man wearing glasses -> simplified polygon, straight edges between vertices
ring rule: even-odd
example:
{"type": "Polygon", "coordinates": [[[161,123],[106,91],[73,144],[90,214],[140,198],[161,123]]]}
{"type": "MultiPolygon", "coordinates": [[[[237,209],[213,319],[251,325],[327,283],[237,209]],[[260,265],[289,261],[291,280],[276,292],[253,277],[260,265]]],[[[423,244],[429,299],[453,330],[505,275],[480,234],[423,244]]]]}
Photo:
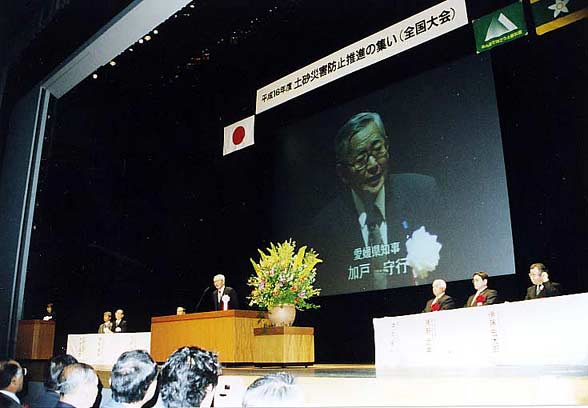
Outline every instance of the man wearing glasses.
{"type": "Polygon", "coordinates": [[[6,361],[0,361],[0,408],[21,408],[22,406],[18,397],[16,394],[22,390],[24,381],[24,377],[26,374],[26,368],[21,367],[19,363],[13,360],[8,360],[6,361]]]}
{"type": "MultiPolygon", "coordinates": [[[[324,294],[387,288],[417,284],[416,275],[407,260],[407,240],[420,226],[431,232],[432,209],[437,203],[437,186],[433,177],[417,174],[389,174],[389,166],[391,151],[385,128],[379,114],[364,111],[353,116],[341,127],[335,138],[336,168],[338,176],[346,191],[319,214],[315,233],[320,238],[321,244],[317,246],[325,262],[323,270],[336,273],[336,279],[319,279],[324,294]]],[[[437,262],[441,245],[437,243],[437,262]]]]}

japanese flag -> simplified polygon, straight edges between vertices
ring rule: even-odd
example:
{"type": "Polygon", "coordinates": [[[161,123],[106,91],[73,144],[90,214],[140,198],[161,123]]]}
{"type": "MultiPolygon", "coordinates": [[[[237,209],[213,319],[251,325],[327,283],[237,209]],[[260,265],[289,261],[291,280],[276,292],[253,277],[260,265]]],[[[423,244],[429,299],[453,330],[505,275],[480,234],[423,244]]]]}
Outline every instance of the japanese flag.
{"type": "Polygon", "coordinates": [[[254,123],[255,115],[252,116],[237,122],[224,128],[224,137],[223,156],[224,156],[235,151],[254,144],[254,123]]]}

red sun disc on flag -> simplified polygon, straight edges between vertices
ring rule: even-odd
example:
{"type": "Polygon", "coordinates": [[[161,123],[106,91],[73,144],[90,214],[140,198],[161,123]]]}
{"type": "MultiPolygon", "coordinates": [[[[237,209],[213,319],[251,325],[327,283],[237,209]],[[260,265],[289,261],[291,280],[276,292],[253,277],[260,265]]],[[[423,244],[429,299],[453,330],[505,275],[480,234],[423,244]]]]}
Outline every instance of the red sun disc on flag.
{"type": "Polygon", "coordinates": [[[234,130],[232,134],[232,138],[233,144],[238,145],[243,142],[243,141],[245,137],[245,129],[243,126],[239,126],[234,129],[234,130]]]}

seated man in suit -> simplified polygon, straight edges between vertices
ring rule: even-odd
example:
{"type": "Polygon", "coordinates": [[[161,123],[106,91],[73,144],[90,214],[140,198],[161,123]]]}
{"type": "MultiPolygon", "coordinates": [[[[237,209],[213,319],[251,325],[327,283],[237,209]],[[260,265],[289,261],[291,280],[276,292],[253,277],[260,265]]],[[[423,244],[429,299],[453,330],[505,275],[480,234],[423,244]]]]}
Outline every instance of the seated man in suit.
{"type": "Polygon", "coordinates": [[[126,351],[119,356],[112,369],[110,378],[112,397],[110,401],[104,404],[104,408],[140,408],[154,397],[157,387],[157,376],[158,372],[156,364],[148,353],[142,350],[126,351]]]}
{"type": "Polygon", "coordinates": [[[218,378],[221,373],[221,365],[216,354],[196,347],[182,347],[170,355],[161,369],[160,376],[161,400],[165,408],[180,408],[210,406],[214,393],[214,389],[218,383],[218,378]]]}
{"type": "Polygon", "coordinates": [[[118,309],[115,313],[115,319],[116,319],[111,330],[115,333],[123,333],[127,331],[127,322],[124,318],[124,312],[122,309],[118,309]]]}
{"type": "Polygon", "coordinates": [[[468,298],[468,300],[464,307],[474,307],[488,305],[496,303],[498,295],[496,290],[488,289],[488,274],[485,272],[477,272],[473,274],[472,281],[473,285],[476,290],[476,293],[468,298]]]}
{"type": "Polygon", "coordinates": [[[224,310],[224,303],[228,304],[227,305],[227,309],[233,310],[239,308],[239,301],[237,293],[234,289],[225,285],[225,276],[221,274],[216,274],[213,279],[213,282],[216,289],[212,295],[213,306],[213,310],[224,310]]]}
{"type": "Polygon", "coordinates": [[[561,285],[555,282],[551,282],[549,279],[548,271],[545,265],[541,263],[535,263],[530,266],[529,278],[534,285],[527,289],[525,300],[548,297],[557,296],[561,295],[561,285]]]}
{"type": "Polygon", "coordinates": [[[60,395],[57,389],[57,384],[59,376],[64,368],[69,365],[74,364],[78,362],[76,358],[68,354],[63,355],[57,355],[50,360],[48,367],[48,374],[44,383],[44,392],[35,400],[30,403],[30,408],[55,408],[59,401],[60,395]]]}
{"type": "Polygon", "coordinates": [[[443,310],[448,310],[456,308],[455,302],[453,298],[445,294],[446,288],[447,286],[445,280],[438,279],[433,281],[432,286],[432,290],[435,297],[427,302],[426,306],[423,312],[429,312],[443,310]]]}
{"type": "Polygon", "coordinates": [[[67,366],[63,369],[59,377],[57,387],[60,393],[60,399],[55,408],[89,408],[94,406],[98,395],[99,385],[99,381],[96,373],[92,367],[83,363],[76,363],[67,366]]]}
{"type": "Polygon", "coordinates": [[[18,362],[13,360],[7,360],[3,361],[0,361],[0,408],[22,408],[19,398],[16,394],[22,390],[24,382],[24,377],[26,374],[26,369],[22,368],[18,362]]]}
{"type": "Polygon", "coordinates": [[[113,325],[112,320],[111,322],[112,313],[109,311],[107,311],[103,313],[103,323],[99,326],[98,333],[101,334],[105,334],[112,333],[113,325]]]}

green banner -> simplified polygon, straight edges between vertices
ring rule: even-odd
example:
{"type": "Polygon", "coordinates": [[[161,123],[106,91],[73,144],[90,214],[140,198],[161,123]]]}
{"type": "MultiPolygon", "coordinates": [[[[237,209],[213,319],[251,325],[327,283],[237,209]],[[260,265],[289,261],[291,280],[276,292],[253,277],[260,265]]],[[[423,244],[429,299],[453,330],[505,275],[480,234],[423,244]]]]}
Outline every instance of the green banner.
{"type": "Polygon", "coordinates": [[[476,44],[476,52],[478,53],[489,50],[497,46],[514,40],[520,37],[527,35],[528,32],[524,16],[522,1],[517,2],[472,21],[476,44]]]}
{"type": "Polygon", "coordinates": [[[531,9],[537,33],[540,35],[584,18],[588,17],[588,0],[530,0],[531,9]]]}

